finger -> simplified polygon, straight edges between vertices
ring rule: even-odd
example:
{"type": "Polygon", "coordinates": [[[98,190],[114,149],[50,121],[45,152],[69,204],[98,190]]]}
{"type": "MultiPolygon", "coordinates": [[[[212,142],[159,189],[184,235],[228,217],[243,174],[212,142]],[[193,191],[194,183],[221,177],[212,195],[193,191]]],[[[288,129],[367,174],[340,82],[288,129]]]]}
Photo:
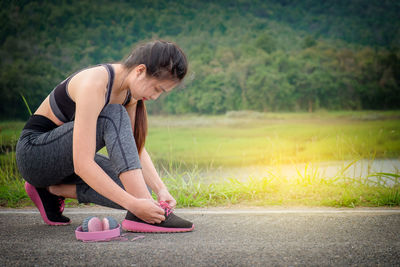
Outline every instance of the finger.
{"type": "Polygon", "coordinates": [[[158,218],[153,218],[151,223],[153,224],[157,223],[161,223],[161,220],[158,218]]]}
{"type": "Polygon", "coordinates": [[[164,209],[163,210],[160,206],[157,210],[157,213],[161,215],[164,215],[165,212],[164,209]]]}
{"type": "Polygon", "coordinates": [[[165,217],[163,216],[157,216],[157,217],[152,219],[153,223],[161,223],[164,219],[165,221],[165,217]]]}
{"type": "Polygon", "coordinates": [[[167,202],[171,209],[172,208],[173,210],[174,206],[173,200],[172,202],[171,200],[167,202]]]}
{"type": "Polygon", "coordinates": [[[177,203],[174,199],[172,202],[171,200],[171,204],[172,208],[175,208],[177,203]]]}
{"type": "Polygon", "coordinates": [[[147,220],[142,220],[146,222],[146,223],[153,224],[154,222],[152,221],[155,221],[150,219],[150,220],[145,219],[147,220]]]}

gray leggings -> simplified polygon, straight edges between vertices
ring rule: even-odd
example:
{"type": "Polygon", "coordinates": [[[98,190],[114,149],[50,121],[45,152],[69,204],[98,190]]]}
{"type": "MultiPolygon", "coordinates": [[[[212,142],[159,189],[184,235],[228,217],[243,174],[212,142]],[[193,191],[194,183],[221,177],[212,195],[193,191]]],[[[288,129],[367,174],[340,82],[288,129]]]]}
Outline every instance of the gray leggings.
{"type": "MultiPolygon", "coordinates": [[[[23,130],[17,144],[16,151],[17,166],[24,179],[35,187],[46,187],[51,185],[64,184],[76,184],[77,198],[80,203],[95,203],[104,206],[121,209],[124,209],[117,204],[99,194],[84,182],[79,176],[74,173],[72,146],[73,142],[73,130],[74,122],[72,121],[46,132],[30,129],[23,130]]],[[[96,135],[96,152],[105,146],[107,150],[109,157],[96,153],[94,160],[118,185],[124,188],[119,178],[120,174],[129,170],[137,169],[141,168],[139,157],[132,130],[130,119],[126,110],[122,105],[114,104],[108,104],[102,111],[98,117],[96,135]]]]}

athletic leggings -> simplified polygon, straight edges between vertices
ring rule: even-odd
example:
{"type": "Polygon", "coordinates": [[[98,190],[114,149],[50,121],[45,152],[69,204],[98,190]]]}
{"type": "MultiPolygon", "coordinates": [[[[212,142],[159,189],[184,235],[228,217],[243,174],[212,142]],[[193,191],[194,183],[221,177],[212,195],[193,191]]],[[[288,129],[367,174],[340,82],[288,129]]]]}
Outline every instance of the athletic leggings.
{"type": "MultiPolygon", "coordinates": [[[[73,147],[73,132],[74,122],[72,121],[57,127],[52,121],[45,117],[40,115],[33,115],[28,121],[23,130],[17,144],[16,151],[17,166],[24,179],[29,183],[36,187],[46,187],[51,185],[64,184],[76,184],[76,192],[79,203],[93,203],[114,208],[123,209],[121,206],[102,196],[85,183],[74,171],[72,147],[73,147]]],[[[109,157],[96,153],[94,160],[120,187],[124,188],[119,178],[120,174],[129,170],[137,169],[141,168],[139,157],[132,130],[130,119],[126,110],[122,105],[114,104],[109,104],[103,109],[98,118],[96,133],[96,152],[105,146],[109,157]]]]}

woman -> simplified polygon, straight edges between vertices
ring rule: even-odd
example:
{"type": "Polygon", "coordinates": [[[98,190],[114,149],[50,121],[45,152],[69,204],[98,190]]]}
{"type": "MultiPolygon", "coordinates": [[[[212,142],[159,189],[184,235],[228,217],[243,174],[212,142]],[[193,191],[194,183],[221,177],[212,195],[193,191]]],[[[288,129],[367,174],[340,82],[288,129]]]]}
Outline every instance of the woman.
{"type": "Polygon", "coordinates": [[[105,206],[128,210],[122,225],[125,230],[141,232],[174,232],[191,231],[194,227],[192,223],[178,217],[171,212],[176,203],[157,173],[144,145],[147,132],[147,117],[144,100],[156,100],[163,92],[169,92],[182,81],[187,72],[187,62],[185,54],[176,44],[163,41],[155,41],[137,47],[123,62],[116,64],[104,64],[84,69],[73,74],[57,86],[43,102],[25,125],[17,145],[16,154],[18,168],[26,181],[25,188],[29,196],[38,208],[43,219],[48,225],[65,225],[70,223],[70,219],[62,215],[65,198],[75,198],[81,203],[94,203],[105,206]],[[105,146],[109,157],[95,153],[105,146]],[[155,192],[159,202],[153,200],[147,186],[155,192]]]}

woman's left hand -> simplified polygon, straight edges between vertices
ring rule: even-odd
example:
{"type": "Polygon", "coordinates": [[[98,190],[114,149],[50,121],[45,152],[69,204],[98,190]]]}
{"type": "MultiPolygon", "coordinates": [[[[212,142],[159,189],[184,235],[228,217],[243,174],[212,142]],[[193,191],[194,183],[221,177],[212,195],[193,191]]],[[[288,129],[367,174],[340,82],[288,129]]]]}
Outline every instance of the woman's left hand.
{"type": "Polygon", "coordinates": [[[161,189],[157,194],[158,201],[163,201],[167,202],[172,209],[174,209],[175,208],[177,203],[175,199],[171,196],[167,189],[165,188],[166,189],[161,189]]]}

